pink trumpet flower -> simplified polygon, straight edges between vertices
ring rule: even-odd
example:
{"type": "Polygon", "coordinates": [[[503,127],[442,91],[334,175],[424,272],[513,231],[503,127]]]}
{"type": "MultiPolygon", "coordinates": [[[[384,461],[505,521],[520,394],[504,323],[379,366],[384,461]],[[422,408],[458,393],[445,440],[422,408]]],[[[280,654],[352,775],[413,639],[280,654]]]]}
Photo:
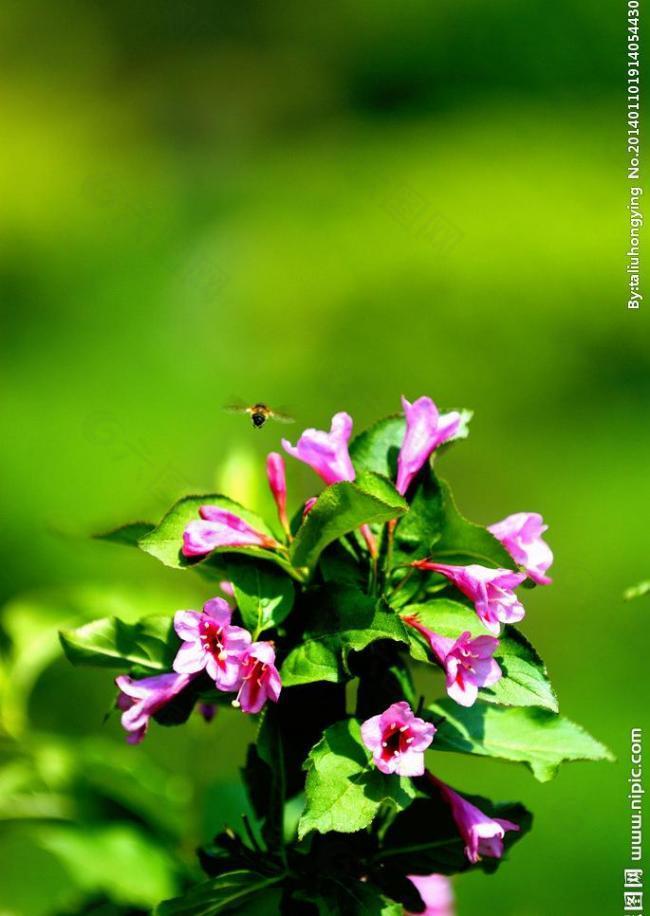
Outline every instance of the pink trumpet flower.
{"type": "Polygon", "coordinates": [[[285,532],[289,534],[289,524],[286,511],[287,495],[285,464],[283,457],[278,452],[270,452],[267,458],[266,467],[269,485],[275,501],[280,522],[285,532]]]}
{"type": "Polygon", "coordinates": [[[254,714],[260,712],[267,700],[278,701],[282,687],[280,676],[275,665],[275,652],[271,642],[254,642],[246,651],[241,661],[240,676],[240,688],[237,697],[231,705],[241,708],[245,713],[254,714]]]}
{"type": "MultiPolygon", "coordinates": [[[[446,876],[434,873],[429,875],[408,875],[407,878],[413,883],[420,895],[425,905],[425,909],[418,916],[455,916],[454,903],[454,897],[451,882],[446,876]]],[[[415,914],[406,913],[405,916],[415,916],[415,914]]]]}
{"type": "Polygon", "coordinates": [[[288,440],[282,439],[282,445],[287,453],[309,465],[323,480],[328,485],[343,481],[351,481],[355,479],[355,472],[348,451],[348,444],[352,431],[353,421],[349,414],[342,411],[334,415],[329,433],[311,428],[304,431],[297,442],[296,446],[292,446],[288,440]]]}
{"type": "Polygon", "coordinates": [[[553,554],[547,543],[542,539],[542,535],[548,528],[540,514],[521,512],[511,515],[487,528],[500,541],[516,562],[523,568],[534,582],[541,585],[551,584],[552,579],[545,575],[553,560],[553,554]]]}
{"type": "Polygon", "coordinates": [[[255,529],[234,513],[218,507],[206,505],[199,508],[200,520],[191,521],[184,530],[182,552],[184,556],[190,557],[204,555],[219,547],[238,547],[257,546],[267,548],[274,548],[280,546],[275,539],[255,529]]]}
{"type": "MultiPolygon", "coordinates": [[[[349,455],[348,446],[353,424],[352,418],[346,412],[338,412],[332,419],[330,432],[313,429],[305,430],[294,448],[286,439],[282,439],[282,444],[287,453],[309,465],[323,480],[328,485],[344,481],[354,481],[356,474],[349,455]]],[[[360,530],[372,557],[377,557],[376,541],[368,525],[362,525],[360,530]]],[[[303,517],[312,509],[313,503],[309,507],[305,506],[303,517]]]]}
{"type": "Polygon", "coordinates": [[[243,657],[251,642],[251,633],[240,627],[231,625],[232,609],[223,598],[213,598],[205,603],[202,612],[183,610],[176,612],[173,625],[177,634],[183,641],[172,666],[177,673],[197,673],[205,669],[219,690],[226,691],[238,690],[241,682],[240,671],[243,657]]]}
{"type": "Polygon", "coordinates": [[[450,580],[459,590],[474,602],[476,613],[488,630],[496,636],[500,634],[500,623],[518,623],[525,615],[525,609],[512,591],[525,580],[526,575],[501,568],[492,569],[478,565],[456,566],[436,563],[429,560],[421,560],[413,563],[413,567],[440,573],[450,580]]]}
{"type": "Polygon", "coordinates": [[[148,729],[150,718],[175,697],[191,682],[193,675],[187,674],[167,673],[136,680],[126,675],[117,676],[115,682],[120,691],[117,701],[118,708],[122,710],[121,723],[128,734],[127,741],[133,745],[143,740],[148,729]]]}
{"type": "Polygon", "coordinates": [[[463,632],[456,640],[442,636],[422,625],[415,616],[404,616],[404,621],[423,635],[429,644],[436,659],[446,673],[446,687],[448,695],[462,706],[468,707],[473,705],[477,698],[479,688],[493,686],[502,676],[501,668],[492,656],[500,644],[496,638],[489,636],[472,637],[469,631],[463,632]]]}
{"type": "Polygon", "coordinates": [[[391,705],[384,712],[365,721],[361,727],[362,739],[367,748],[372,751],[374,763],[380,771],[386,774],[397,774],[403,776],[421,776],[424,772],[424,751],[431,743],[436,731],[435,726],[415,716],[408,702],[402,701],[391,705]]]}
{"type": "Polygon", "coordinates": [[[519,826],[507,820],[489,817],[444,783],[428,772],[428,777],[439,789],[444,799],[449,805],[456,825],[465,843],[464,851],[468,860],[474,864],[484,857],[502,858],[503,852],[503,839],[506,831],[520,831],[519,826]]]}
{"type": "Polygon", "coordinates": [[[406,419],[406,430],[398,457],[398,469],[396,487],[402,496],[406,493],[412,481],[436,448],[456,434],[461,422],[461,415],[457,410],[441,416],[432,398],[422,396],[412,403],[402,396],[402,403],[406,419]]]}

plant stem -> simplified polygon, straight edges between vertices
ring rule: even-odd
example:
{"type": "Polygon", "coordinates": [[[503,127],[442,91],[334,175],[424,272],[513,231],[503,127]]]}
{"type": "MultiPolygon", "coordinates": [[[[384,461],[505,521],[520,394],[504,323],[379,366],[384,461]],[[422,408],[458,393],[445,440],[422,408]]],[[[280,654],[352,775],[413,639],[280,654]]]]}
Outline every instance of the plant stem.
{"type": "Polygon", "coordinates": [[[262,853],[263,851],[252,829],[248,815],[242,812],[242,821],[248,838],[254,850],[259,853],[262,853]]]}

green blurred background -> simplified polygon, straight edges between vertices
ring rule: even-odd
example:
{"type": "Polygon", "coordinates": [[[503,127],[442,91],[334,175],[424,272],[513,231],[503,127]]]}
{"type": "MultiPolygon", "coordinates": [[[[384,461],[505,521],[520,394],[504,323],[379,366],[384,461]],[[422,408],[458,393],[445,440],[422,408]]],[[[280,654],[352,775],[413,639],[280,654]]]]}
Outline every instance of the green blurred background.
{"type": "MultiPolygon", "coordinates": [[[[147,909],[194,867],[193,848],[242,811],[237,769],[251,732],[241,716],[223,713],[209,726],[196,717],[184,729],[153,728],[142,747],[126,748],[117,717],[102,721],[114,698],[110,673],[72,669],[59,657],[55,627],[113,613],[129,617],[196,606],[208,594],[200,579],[161,568],[146,555],[87,540],[86,534],[135,518],[155,520],[182,493],[221,487],[266,512],[262,459],[286,430],[268,425],[260,432],[220,409],[233,395],[287,407],[303,426],[325,426],[336,409],[352,412],[357,430],[397,408],[400,393],[476,410],[470,438],[441,459],[462,510],[483,524],[523,509],[543,512],[556,558],[553,587],[527,593],[526,631],[548,663],[564,711],[615,750],[618,764],[567,766],[553,783],[540,786],[523,767],[439,755],[436,772],[463,790],[524,801],[536,814],[536,828],[496,876],[469,875],[455,881],[461,916],[482,912],[513,916],[618,912],[628,845],[626,758],[629,730],[644,719],[642,642],[648,635],[647,607],[621,601],[623,588],[647,575],[649,355],[645,314],[625,311],[625,186],[621,9],[567,0],[560,9],[546,3],[356,0],[328,2],[111,2],[7,0],[0,14],[4,66],[0,236],[3,322],[3,512],[0,590],[3,601],[0,802],[0,914],[7,916],[147,909]]],[[[314,475],[293,463],[290,482],[293,505],[317,489],[314,475]]]]}

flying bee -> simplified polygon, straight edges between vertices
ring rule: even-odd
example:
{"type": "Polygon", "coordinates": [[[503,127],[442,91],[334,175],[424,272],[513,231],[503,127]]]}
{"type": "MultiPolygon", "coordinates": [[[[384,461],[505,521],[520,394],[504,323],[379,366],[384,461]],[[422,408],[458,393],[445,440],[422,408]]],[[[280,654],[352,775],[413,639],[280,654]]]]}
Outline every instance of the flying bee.
{"type": "Polygon", "coordinates": [[[237,404],[233,404],[226,406],[225,410],[230,413],[245,413],[250,416],[253,427],[258,429],[265,425],[267,420],[271,419],[281,423],[293,423],[295,419],[282,412],[273,410],[263,403],[257,403],[250,406],[246,406],[237,404]]]}

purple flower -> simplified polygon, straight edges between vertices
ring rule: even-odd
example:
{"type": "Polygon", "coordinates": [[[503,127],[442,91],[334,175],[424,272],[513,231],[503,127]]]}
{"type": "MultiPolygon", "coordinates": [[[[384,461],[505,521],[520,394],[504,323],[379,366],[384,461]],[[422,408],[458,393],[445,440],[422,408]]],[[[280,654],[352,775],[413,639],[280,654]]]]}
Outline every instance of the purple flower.
{"type": "Polygon", "coordinates": [[[477,698],[479,688],[492,686],[502,677],[502,670],[492,656],[500,644],[496,638],[489,636],[472,637],[469,631],[463,632],[456,640],[439,635],[422,625],[415,616],[404,616],[404,621],[421,633],[428,642],[437,660],[446,672],[446,687],[448,695],[462,706],[468,707],[473,705],[477,698]]]}
{"type": "Polygon", "coordinates": [[[457,827],[465,843],[465,855],[473,865],[483,857],[501,858],[503,854],[503,838],[506,831],[519,831],[519,826],[507,820],[489,817],[429,772],[428,777],[439,789],[443,797],[448,804],[457,827]]]}
{"type": "Polygon", "coordinates": [[[355,479],[355,473],[348,451],[348,446],[353,424],[352,418],[346,412],[338,412],[332,419],[330,433],[310,428],[303,432],[295,447],[283,438],[282,445],[287,453],[309,465],[324,481],[327,485],[342,481],[351,481],[355,479]]]}
{"type": "Polygon", "coordinates": [[[279,674],[275,665],[275,652],[271,642],[254,642],[245,652],[241,662],[241,684],[237,698],[232,705],[236,707],[240,706],[244,712],[252,714],[258,713],[269,699],[274,702],[278,701],[282,686],[279,674]]]}
{"type": "Polygon", "coordinates": [[[435,403],[429,397],[421,397],[412,403],[402,396],[402,403],[406,419],[406,430],[398,458],[398,469],[396,487],[402,496],[406,493],[413,479],[438,446],[454,436],[458,431],[461,421],[461,414],[456,411],[440,416],[435,403]]]}
{"type": "Polygon", "coordinates": [[[278,543],[271,537],[258,531],[232,512],[215,506],[200,506],[199,513],[202,520],[191,521],[184,530],[182,553],[188,557],[204,555],[219,547],[237,547],[256,546],[268,548],[278,547],[278,543]]]}
{"type": "Polygon", "coordinates": [[[286,482],[285,463],[283,457],[278,453],[272,452],[267,456],[266,468],[269,485],[275,501],[280,522],[285,532],[289,533],[289,524],[286,511],[287,491],[286,482]]]}
{"type": "Polygon", "coordinates": [[[374,763],[380,771],[386,774],[396,773],[402,776],[421,776],[424,772],[424,751],[432,742],[436,729],[434,725],[416,717],[408,703],[401,701],[391,705],[384,712],[365,721],[361,727],[362,738],[367,748],[372,751],[374,763]]]}
{"type": "MultiPolygon", "coordinates": [[[[408,879],[413,883],[420,895],[425,905],[425,909],[418,916],[454,916],[454,897],[450,880],[445,875],[435,874],[428,875],[407,875],[408,879]]],[[[406,913],[405,916],[415,916],[415,914],[406,913]]]]}
{"type": "Polygon", "coordinates": [[[540,514],[521,512],[512,515],[488,527],[489,531],[500,541],[516,562],[525,569],[529,577],[539,585],[549,585],[553,580],[544,574],[553,562],[553,554],[547,543],[542,539],[542,535],[548,528],[540,514]]]}
{"type": "Polygon", "coordinates": [[[192,681],[192,674],[167,673],[137,680],[125,675],[117,676],[115,682],[120,691],[116,704],[122,711],[121,724],[128,733],[127,742],[134,744],[142,741],[147,731],[150,717],[180,693],[192,681]]]}
{"type": "Polygon", "coordinates": [[[478,565],[460,566],[440,564],[427,560],[413,562],[415,567],[440,573],[446,577],[464,594],[474,602],[477,615],[489,631],[495,635],[500,634],[500,623],[516,623],[525,617],[525,610],[513,591],[527,576],[522,573],[517,573],[501,568],[492,569],[478,565]]]}
{"type": "Polygon", "coordinates": [[[174,617],[174,629],[183,641],[172,666],[177,673],[197,673],[205,669],[219,690],[226,691],[237,690],[241,682],[240,670],[244,654],[251,642],[251,633],[240,627],[231,625],[232,608],[224,599],[214,598],[206,602],[201,613],[191,610],[179,610],[174,617]]]}

